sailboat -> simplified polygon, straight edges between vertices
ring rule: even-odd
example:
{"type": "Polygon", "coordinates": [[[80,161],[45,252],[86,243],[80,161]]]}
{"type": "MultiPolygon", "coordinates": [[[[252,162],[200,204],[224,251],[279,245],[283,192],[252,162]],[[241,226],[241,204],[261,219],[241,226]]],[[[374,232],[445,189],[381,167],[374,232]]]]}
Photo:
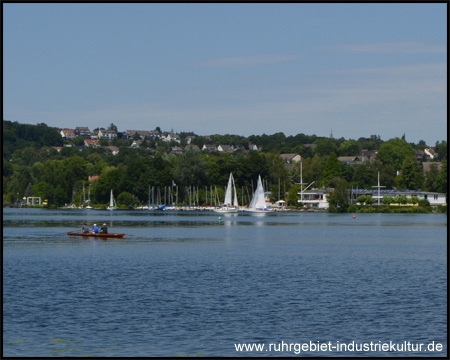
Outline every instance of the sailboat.
{"type": "Polygon", "coordinates": [[[263,213],[272,212],[273,210],[269,207],[266,206],[266,203],[264,193],[264,189],[262,183],[261,178],[259,175],[258,181],[257,188],[249,205],[244,211],[248,212],[257,213],[263,213]]]}
{"type": "Polygon", "coordinates": [[[112,189],[111,188],[110,200],[110,204],[107,208],[107,210],[116,210],[117,208],[116,203],[114,198],[112,189]]]}
{"type": "Polygon", "coordinates": [[[93,202],[90,199],[90,191],[91,185],[89,185],[88,198],[89,199],[84,202],[88,204],[86,207],[86,209],[91,209],[93,208],[89,205],[93,202]]]}
{"type": "Polygon", "coordinates": [[[235,185],[234,178],[231,172],[226,190],[224,204],[217,209],[213,210],[216,212],[225,213],[234,213],[238,212],[239,205],[238,204],[236,189],[235,185]]]}

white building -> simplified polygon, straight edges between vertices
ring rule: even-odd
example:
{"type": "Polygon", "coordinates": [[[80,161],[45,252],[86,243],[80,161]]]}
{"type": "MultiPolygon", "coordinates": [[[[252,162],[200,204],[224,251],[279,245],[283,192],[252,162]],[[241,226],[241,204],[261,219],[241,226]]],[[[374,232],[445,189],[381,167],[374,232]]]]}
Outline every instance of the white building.
{"type": "Polygon", "coordinates": [[[334,189],[313,189],[309,190],[303,190],[303,192],[297,192],[301,199],[298,199],[298,202],[303,204],[304,207],[311,209],[325,210],[329,208],[329,204],[327,199],[327,195],[334,189]]]}
{"type": "Polygon", "coordinates": [[[370,195],[375,201],[374,205],[377,205],[379,199],[382,202],[383,197],[391,197],[404,196],[408,199],[410,199],[414,196],[421,200],[425,199],[429,201],[430,205],[434,206],[445,205],[446,203],[446,197],[445,193],[428,192],[416,190],[384,190],[370,189],[372,190],[364,189],[352,189],[351,192],[351,203],[356,203],[356,198],[361,195],[370,195]]]}

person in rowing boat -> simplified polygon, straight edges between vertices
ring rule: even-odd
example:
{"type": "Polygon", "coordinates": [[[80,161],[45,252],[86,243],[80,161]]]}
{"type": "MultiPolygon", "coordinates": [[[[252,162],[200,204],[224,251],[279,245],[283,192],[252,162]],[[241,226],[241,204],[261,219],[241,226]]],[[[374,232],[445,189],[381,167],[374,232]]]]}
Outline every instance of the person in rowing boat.
{"type": "Polygon", "coordinates": [[[106,223],[104,223],[100,230],[100,233],[106,233],[104,234],[108,233],[108,229],[107,228],[106,223]]]}
{"type": "Polygon", "coordinates": [[[86,224],[85,222],[81,230],[82,233],[88,233],[90,232],[89,228],[86,224]]]}
{"type": "Polygon", "coordinates": [[[92,229],[92,233],[98,234],[99,233],[99,229],[97,225],[98,224],[94,224],[92,229]]]}

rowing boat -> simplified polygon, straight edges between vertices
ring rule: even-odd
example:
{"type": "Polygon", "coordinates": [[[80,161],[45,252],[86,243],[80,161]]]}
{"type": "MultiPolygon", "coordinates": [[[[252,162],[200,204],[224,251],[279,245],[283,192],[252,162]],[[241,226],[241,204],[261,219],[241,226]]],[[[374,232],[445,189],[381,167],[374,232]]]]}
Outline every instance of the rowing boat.
{"type": "Polygon", "coordinates": [[[123,238],[125,234],[126,233],[96,233],[98,234],[92,233],[85,233],[71,232],[66,233],[71,236],[83,236],[98,237],[109,238],[107,237],[116,238],[123,238]]]}

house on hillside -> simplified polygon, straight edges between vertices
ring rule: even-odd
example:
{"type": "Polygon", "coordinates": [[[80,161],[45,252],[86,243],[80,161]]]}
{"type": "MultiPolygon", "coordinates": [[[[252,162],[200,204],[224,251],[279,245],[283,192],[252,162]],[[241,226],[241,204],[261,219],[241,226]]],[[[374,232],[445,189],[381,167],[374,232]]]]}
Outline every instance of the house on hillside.
{"type": "Polygon", "coordinates": [[[171,148],[171,152],[175,154],[179,155],[183,153],[183,151],[180,147],[176,146],[175,146],[171,148]]]}
{"type": "Polygon", "coordinates": [[[424,160],[424,157],[426,160],[426,156],[423,150],[415,150],[415,160],[420,162],[424,160]]]}
{"type": "Polygon", "coordinates": [[[302,156],[296,153],[288,153],[286,154],[280,154],[280,157],[287,163],[297,163],[301,161],[302,160],[302,156]]]}
{"type": "Polygon", "coordinates": [[[167,132],[163,132],[161,139],[165,142],[169,142],[174,141],[178,143],[182,142],[179,136],[179,135],[167,132]]]}
{"type": "Polygon", "coordinates": [[[111,150],[113,156],[114,154],[114,156],[117,155],[119,152],[119,148],[116,146],[107,146],[104,148],[111,150]]]}
{"type": "Polygon", "coordinates": [[[190,145],[192,141],[193,140],[197,137],[195,136],[187,136],[185,139],[187,145],[190,145]]]}
{"type": "Polygon", "coordinates": [[[204,146],[203,144],[202,150],[205,151],[217,151],[217,149],[215,145],[211,144],[205,144],[204,146]]]}
{"type": "Polygon", "coordinates": [[[96,148],[98,148],[100,146],[99,141],[98,139],[85,139],[84,142],[85,147],[96,148]]]}
{"type": "Polygon", "coordinates": [[[427,160],[434,160],[437,156],[435,152],[432,148],[427,148],[423,150],[425,151],[424,152],[427,157],[427,160]]]}
{"type": "Polygon", "coordinates": [[[75,133],[75,131],[71,129],[62,129],[60,132],[61,136],[66,139],[68,140],[72,140],[76,138],[78,136],[75,133]]]}
{"type": "Polygon", "coordinates": [[[360,151],[361,162],[373,161],[375,159],[378,152],[377,150],[370,150],[364,149],[360,151]]]}
{"type": "Polygon", "coordinates": [[[112,140],[116,138],[117,138],[117,134],[114,130],[110,130],[100,129],[98,132],[98,138],[101,139],[105,139],[112,140]]]}
{"type": "Polygon", "coordinates": [[[77,136],[87,139],[91,139],[92,134],[88,127],[76,127],[74,131],[77,136]]]}
{"type": "Polygon", "coordinates": [[[200,151],[200,149],[198,145],[192,144],[193,145],[189,144],[187,145],[186,146],[184,150],[187,151],[192,150],[196,151],[200,151]]]}
{"type": "Polygon", "coordinates": [[[233,152],[234,150],[232,146],[228,145],[220,145],[217,147],[217,151],[222,152],[233,152]]]}
{"type": "Polygon", "coordinates": [[[150,131],[136,130],[126,130],[125,134],[126,134],[127,139],[133,139],[137,133],[140,138],[140,139],[144,139],[145,137],[150,138],[152,138],[152,134],[150,131]]]}
{"type": "Polygon", "coordinates": [[[362,164],[362,162],[361,157],[357,156],[341,156],[337,159],[342,162],[343,162],[348,165],[362,164]]]}
{"type": "Polygon", "coordinates": [[[143,140],[137,140],[133,141],[133,142],[130,147],[133,148],[140,148],[143,142],[143,140]]]}
{"type": "Polygon", "coordinates": [[[261,147],[256,146],[258,145],[253,144],[249,144],[248,147],[250,151],[260,151],[261,149],[261,147]]]}

